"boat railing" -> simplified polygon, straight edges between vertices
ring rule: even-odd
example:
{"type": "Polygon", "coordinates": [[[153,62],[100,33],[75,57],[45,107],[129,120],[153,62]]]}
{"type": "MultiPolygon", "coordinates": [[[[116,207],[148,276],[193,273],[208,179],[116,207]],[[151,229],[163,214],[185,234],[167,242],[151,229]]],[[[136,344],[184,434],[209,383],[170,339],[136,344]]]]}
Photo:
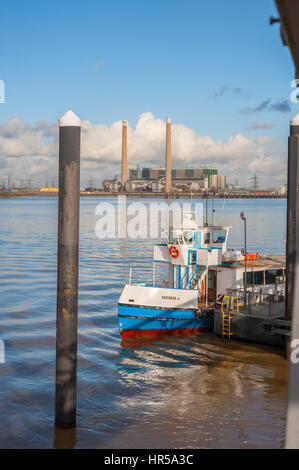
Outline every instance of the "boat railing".
{"type": "Polygon", "coordinates": [[[262,289],[251,291],[252,290],[246,292],[246,303],[245,300],[244,289],[239,288],[237,289],[226,289],[226,294],[230,299],[237,298],[240,306],[246,309],[249,313],[253,313],[254,307],[263,306],[268,309],[269,316],[271,315],[275,309],[275,305],[285,303],[285,294],[284,290],[275,290],[272,292],[263,292],[262,289]]]}

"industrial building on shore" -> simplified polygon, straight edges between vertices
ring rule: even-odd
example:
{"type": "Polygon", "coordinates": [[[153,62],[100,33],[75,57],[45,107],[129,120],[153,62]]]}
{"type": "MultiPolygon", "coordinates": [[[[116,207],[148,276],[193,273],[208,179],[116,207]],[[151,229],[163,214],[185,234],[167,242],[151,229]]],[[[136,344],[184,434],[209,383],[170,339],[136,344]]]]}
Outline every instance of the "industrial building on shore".
{"type": "MultiPolygon", "coordinates": [[[[226,177],[218,174],[217,168],[204,166],[196,168],[179,168],[171,169],[171,190],[175,190],[175,192],[195,191],[214,190],[225,190],[226,184],[226,177]]],[[[152,192],[165,192],[165,186],[166,172],[165,168],[155,168],[133,166],[129,168],[129,177],[122,188],[121,182],[116,179],[103,181],[102,186],[103,191],[109,191],[116,192],[123,189],[127,192],[149,191],[152,192]]]]}
{"type": "Polygon", "coordinates": [[[141,191],[156,192],[164,192],[165,194],[190,191],[206,191],[210,190],[219,191],[224,191],[226,187],[226,176],[222,175],[218,175],[218,171],[215,167],[206,166],[195,168],[172,168],[171,159],[171,120],[168,116],[166,119],[165,160],[165,166],[156,168],[132,166],[129,169],[129,176],[127,168],[127,129],[128,123],[126,120],[122,121],[122,143],[121,166],[121,178],[120,182],[116,177],[111,180],[104,180],[102,183],[102,190],[106,192],[115,192],[124,191],[129,193],[141,191]]]}
{"type": "MultiPolygon", "coordinates": [[[[218,174],[218,169],[209,165],[205,165],[197,167],[192,167],[172,168],[171,153],[171,119],[167,116],[165,124],[166,135],[165,142],[165,166],[157,167],[140,167],[137,165],[130,165],[128,172],[127,132],[128,122],[122,120],[122,140],[121,163],[121,178],[107,179],[102,182],[102,192],[108,194],[122,193],[135,194],[141,192],[145,194],[163,194],[167,195],[190,194],[195,193],[204,195],[212,194],[216,197],[286,197],[286,191],[283,186],[277,190],[273,189],[266,191],[261,191],[257,189],[257,176],[253,176],[254,184],[253,191],[245,188],[240,188],[236,181],[236,185],[231,184],[227,184],[226,176],[222,174],[218,174]]],[[[87,188],[89,191],[93,188],[87,188]]]]}

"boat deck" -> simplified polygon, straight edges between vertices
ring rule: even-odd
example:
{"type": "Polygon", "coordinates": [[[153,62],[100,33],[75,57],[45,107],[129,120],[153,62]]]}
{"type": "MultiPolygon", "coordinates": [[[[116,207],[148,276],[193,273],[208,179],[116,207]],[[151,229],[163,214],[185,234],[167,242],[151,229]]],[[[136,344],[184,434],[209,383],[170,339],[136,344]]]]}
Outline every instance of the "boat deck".
{"type": "Polygon", "coordinates": [[[205,301],[199,301],[198,304],[198,309],[199,311],[204,310],[216,310],[214,309],[218,307],[215,306],[215,301],[208,301],[208,303],[207,305],[205,301]]]}
{"type": "MultiPolygon", "coordinates": [[[[286,260],[285,256],[277,255],[259,255],[257,260],[251,261],[247,260],[246,265],[247,269],[253,268],[274,268],[281,269],[285,268],[286,264],[286,260]]],[[[227,264],[224,266],[228,268],[235,269],[245,267],[245,261],[239,261],[238,263],[232,264],[231,265],[227,264]]]]}

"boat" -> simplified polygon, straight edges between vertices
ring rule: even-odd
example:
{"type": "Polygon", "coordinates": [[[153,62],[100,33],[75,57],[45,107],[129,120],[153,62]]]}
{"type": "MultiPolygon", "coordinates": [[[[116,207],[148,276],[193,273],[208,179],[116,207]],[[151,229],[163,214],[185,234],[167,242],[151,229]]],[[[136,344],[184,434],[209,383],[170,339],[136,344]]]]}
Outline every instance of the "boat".
{"type": "Polygon", "coordinates": [[[231,227],[219,225],[208,225],[198,226],[189,214],[178,229],[170,229],[166,243],[156,244],[153,248],[153,274],[157,263],[163,263],[166,268],[166,278],[161,285],[157,285],[154,273],[152,286],[141,283],[132,283],[132,275],[122,291],[118,304],[118,320],[120,333],[123,338],[138,336],[154,336],[164,334],[182,334],[213,330],[213,315],[226,294],[233,295],[241,304],[245,292],[246,298],[261,298],[266,295],[283,295],[285,284],[285,260],[278,256],[264,256],[256,253],[252,256],[242,250],[227,249],[228,234],[231,227]]]}

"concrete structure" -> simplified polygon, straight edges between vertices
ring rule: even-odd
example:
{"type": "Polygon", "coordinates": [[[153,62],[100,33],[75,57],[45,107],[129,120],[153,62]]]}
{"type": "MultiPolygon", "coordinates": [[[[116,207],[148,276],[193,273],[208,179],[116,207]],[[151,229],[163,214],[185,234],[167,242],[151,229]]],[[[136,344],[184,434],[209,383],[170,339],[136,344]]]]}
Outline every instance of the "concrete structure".
{"type": "MultiPolygon", "coordinates": [[[[279,303],[255,305],[251,307],[250,312],[246,309],[241,307],[238,314],[235,310],[231,322],[231,331],[233,334],[233,339],[276,347],[283,348],[284,344],[284,337],[281,333],[282,329],[278,327],[280,322],[284,317],[284,302],[277,302],[279,303]]],[[[222,326],[223,316],[221,310],[214,310],[214,333],[220,337],[222,334],[222,326]]],[[[283,333],[288,334],[288,329],[283,333]]]]}
{"type": "Polygon", "coordinates": [[[296,233],[297,231],[296,210],[298,202],[297,197],[298,179],[297,172],[299,169],[298,165],[299,151],[299,113],[290,122],[290,134],[288,142],[288,187],[287,210],[287,248],[286,252],[287,258],[287,281],[288,291],[286,299],[286,318],[290,319],[292,315],[293,292],[296,257],[296,233]]]}
{"type": "Polygon", "coordinates": [[[226,176],[224,175],[212,174],[210,177],[210,189],[215,190],[224,190],[226,187],[226,176]]]}
{"type": "Polygon", "coordinates": [[[277,193],[282,196],[286,196],[287,194],[287,188],[285,186],[281,186],[277,189],[277,193]]]}
{"type": "Polygon", "coordinates": [[[210,188],[214,190],[217,190],[218,188],[218,180],[217,175],[211,175],[210,180],[210,188]]]}
{"type": "Polygon", "coordinates": [[[163,192],[165,189],[165,178],[155,181],[150,181],[142,179],[130,180],[128,180],[125,187],[127,193],[128,192],[144,191],[155,192],[163,192]]]}
{"type": "Polygon", "coordinates": [[[121,180],[121,184],[122,188],[125,188],[125,186],[127,179],[127,130],[128,120],[127,122],[126,120],[122,122],[122,161],[121,180]]]}
{"type": "Polygon", "coordinates": [[[169,193],[171,189],[171,119],[167,117],[166,122],[166,143],[165,164],[165,193],[169,193]]]}
{"type": "MultiPolygon", "coordinates": [[[[210,188],[211,182],[211,178],[218,173],[216,168],[208,167],[202,166],[204,167],[192,168],[181,168],[171,169],[171,179],[172,187],[177,187],[180,185],[189,186],[193,183],[197,184],[198,189],[210,188]]],[[[166,173],[165,168],[159,167],[131,167],[129,170],[129,180],[142,180],[148,183],[165,179],[166,173]]],[[[222,179],[219,182],[221,187],[226,181],[226,176],[220,175],[222,179]]],[[[217,181],[217,188],[218,186],[218,178],[217,181]]]]}
{"type": "MultiPolygon", "coordinates": [[[[295,238],[294,252],[295,258],[291,261],[295,264],[293,294],[288,296],[288,303],[291,299],[292,305],[291,311],[292,317],[291,340],[290,346],[289,365],[288,400],[286,431],[286,448],[299,448],[299,371],[298,350],[299,328],[299,261],[298,257],[299,249],[299,239],[298,234],[295,238]]],[[[280,15],[281,35],[284,44],[288,46],[291,52],[295,67],[295,76],[299,79],[299,3],[292,0],[276,0],[276,4],[280,15]]],[[[289,232],[292,228],[290,217],[291,214],[292,200],[296,207],[295,211],[293,211],[294,221],[293,225],[296,230],[296,225],[299,221],[298,165],[297,166],[295,175],[291,174],[292,159],[298,159],[299,140],[299,113],[291,122],[291,134],[297,137],[289,140],[289,154],[288,177],[288,232],[287,263],[291,253],[291,248],[289,244],[293,235],[289,232]]],[[[290,313],[288,305],[288,315],[290,313]]]]}
{"type": "Polygon", "coordinates": [[[79,210],[80,188],[80,150],[81,120],[69,109],[59,121],[59,195],[58,218],[58,262],[57,285],[57,316],[56,339],[56,383],[55,406],[55,425],[66,428],[70,428],[76,426],[76,393],[77,371],[77,334],[78,312],[78,269],[79,247],[79,210]]]}
{"type": "Polygon", "coordinates": [[[224,175],[218,175],[218,189],[224,190],[226,187],[226,176],[224,175]]]}
{"type": "Polygon", "coordinates": [[[289,47],[293,60],[295,67],[296,78],[299,78],[299,31],[298,27],[299,15],[299,5],[297,1],[291,0],[275,0],[279,13],[280,17],[281,33],[281,37],[284,44],[289,47]]]}
{"type": "Polygon", "coordinates": [[[121,191],[122,187],[121,182],[120,182],[115,178],[116,179],[108,180],[103,180],[102,185],[102,190],[108,192],[117,192],[121,191]]]}
{"type": "Polygon", "coordinates": [[[288,448],[299,448],[299,394],[298,390],[299,378],[299,364],[298,357],[299,333],[299,230],[299,166],[298,162],[299,156],[299,113],[290,121],[289,153],[288,162],[288,179],[287,240],[288,278],[287,314],[286,318],[292,321],[292,331],[290,347],[291,351],[289,366],[289,381],[286,443],[288,448]]]}
{"type": "Polygon", "coordinates": [[[169,193],[170,188],[174,189],[177,192],[204,191],[208,189],[222,192],[226,190],[226,175],[217,175],[217,169],[209,167],[195,168],[184,168],[170,169],[170,187],[166,176],[166,169],[159,167],[154,168],[148,167],[133,167],[129,168],[129,176],[126,182],[124,176],[126,171],[123,163],[122,170],[122,177],[120,183],[116,179],[107,179],[102,182],[102,191],[116,192],[122,189],[128,192],[133,191],[141,191],[164,192],[169,193]]]}

